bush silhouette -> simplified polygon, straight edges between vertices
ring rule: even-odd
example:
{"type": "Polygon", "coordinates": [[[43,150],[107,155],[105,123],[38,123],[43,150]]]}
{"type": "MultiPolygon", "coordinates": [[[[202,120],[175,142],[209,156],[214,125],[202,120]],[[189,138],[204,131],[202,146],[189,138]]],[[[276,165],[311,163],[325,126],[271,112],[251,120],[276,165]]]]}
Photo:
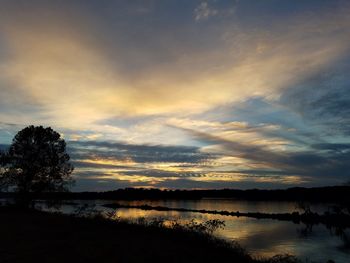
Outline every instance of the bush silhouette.
{"type": "Polygon", "coordinates": [[[63,191],[68,190],[67,186],[72,182],[71,175],[73,168],[69,161],[70,158],[66,151],[66,144],[59,134],[49,127],[45,128],[41,126],[29,126],[18,132],[14,138],[11,145],[7,151],[2,153],[0,157],[0,187],[6,190],[16,191],[21,199],[29,199],[32,193],[63,191]]]}

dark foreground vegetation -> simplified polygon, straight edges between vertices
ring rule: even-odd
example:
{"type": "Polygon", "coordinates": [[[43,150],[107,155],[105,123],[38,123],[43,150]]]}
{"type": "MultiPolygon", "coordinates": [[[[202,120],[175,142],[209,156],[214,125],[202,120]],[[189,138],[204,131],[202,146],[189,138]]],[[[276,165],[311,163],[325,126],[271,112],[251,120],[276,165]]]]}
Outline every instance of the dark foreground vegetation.
{"type": "Polygon", "coordinates": [[[157,221],[149,223],[135,223],[124,221],[107,219],[100,216],[90,217],[81,217],[29,210],[20,210],[10,207],[0,207],[0,247],[1,263],[62,262],[115,262],[216,262],[259,263],[298,262],[294,257],[286,256],[277,256],[271,259],[262,260],[254,259],[236,244],[227,242],[216,238],[206,231],[208,227],[201,228],[197,223],[190,227],[183,227],[177,224],[167,227],[157,221]]]}
{"type": "MultiPolygon", "coordinates": [[[[99,199],[108,200],[163,200],[167,199],[190,200],[197,200],[205,198],[229,198],[241,200],[266,201],[282,201],[305,202],[349,203],[350,203],[350,186],[328,186],[330,187],[308,188],[304,188],[298,187],[286,189],[272,190],[253,189],[247,190],[232,189],[212,190],[170,190],[129,188],[112,191],[102,192],[71,192],[49,193],[40,193],[32,194],[34,199],[55,199],[68,200],[79,199],[81,200],[86,199],[95,200],[99,199]]],[[[0,197],[14,197],[14,193],[0,193],[0,197]]]]}

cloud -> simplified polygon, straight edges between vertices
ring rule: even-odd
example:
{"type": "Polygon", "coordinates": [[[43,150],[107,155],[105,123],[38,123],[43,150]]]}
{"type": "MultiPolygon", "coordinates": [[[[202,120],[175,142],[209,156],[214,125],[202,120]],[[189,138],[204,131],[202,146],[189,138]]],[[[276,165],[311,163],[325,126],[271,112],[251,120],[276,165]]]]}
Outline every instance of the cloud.
{"type": "Polygon", "coordinates": [[[79,156],[79,158],[89,157],[89,154],[96,155],[105,159],[109,159],[109,158],[126,160],[126,158],[139,163],[148,162],[146,163],[155,162],[163,162],[186,163],[204,163],[209,161],[215,157],[207,153],[202,153],[198,147],[181,146],[148,145],[136,145],[114,142],[92,141],[73,141],[69,143],[70,147],[73,152],[74,156],[79,156]],[[87,153],[87,157],[83,155],[87,153]]]}
{"type": "Polygon", "coordinates": [[[258,184],[260,186],[258,187],[270,189],[283,188],[287,188],[291,186],[291,184],[281,184],[273,180],[269,180],[260,182],[254,180],[238,181],[209,181],[211,182],[203,181],[194,181],[190,179],[178,179],[176,180],[166,181],[158,183],[155,187],[161,188],[180,189],[225,189],[229,188],[236,189],[249,189],[256,188],[258,184]]]}
{"type": "Polygon", "coordinates": [[[194,13],[194,17],[196,21],[205,20],[209,18],[210,17],[215,16],[218,14],[218,10],[209,7],[208,2],[202,2],[195,8],[194,13]]]}
{"type": "Polygon", "coordinates": [[[69,150],[74,164],[77,168],[75,174],[79,178],[85,178],[87,174],[89,177],[93,176],[96,180],[106,178],[133,182],[135,181],[142,182],[144,185],[148,183],[152,184],[157,181],[170,180],[177,178],[194,176],[201,173],[201,170],[210,165],[216,158],[215,154],[201,153],[199,148],[194,147],[178,146],[144,145],[134,145],[117,142],[76,141],[74,142],[69,142],[69,150]]]}
{"type": "MultiPolygon", "coordinates": [[[[200,132],[193,130],[187,130],[190,134],[199,140],[205,141],[206,143],[218,145],[222,149],[222,153],[248,161],[247,168],[251,164],[256,172],[250,169],[249,173],[254,174],[258,174],[262,172],[266,173],[266,168],[276,171],[282,175],[295,175],[305,179],[322,182],[324,180],[331,180],[340,182],[344,182],[350,175],[349,171],[350,165],[348,161],[350,154],[347,144],[319,144],[311,146],[312,149],[301,151],[302,150],[295,151],[287,149],[283,151],[275,151],[268,148],[268,145],[263,146],[252,143],[250,144],[245,144],[235,141],[230,140],[213,135],[200,132]],[[324,150],[332,149],[333,151],[315,151],[315,149],[324,150]],[[337,149],[343,149],[340,151],[337,149]],[[336,149],[339,151],[334,151],[336,149]]],[[[275,174],[275,172],[270,174],[275,174]]]]}
{"type": "MultiPolygon", "coordinates": [[[[323,15],[311,17],[301,16],[289,21],[281,22],[267,32],[265,28],[252,28],[243,25],[231,26],[232,21],[230,17],[220,22],[226,25],[207,28],[191,24],[176,29],[175,24],[169,24],[174,30],[170,32],[162,23],[155,24],[147,15],[142,27],[132,19],[136,14],[130,17],[116,15],[123,6],[111,6],[115,12],[101,19],[101,15],[95,10],[104,10],[103,5],[95,7],[89,4],[81,8],[78,2],[68,5],[49,5],[42,1],[35,1],[30,5],[22,3],[27,8],[25,13],[17,5],[7,2],[1,14],[2,37],[7,44],[9,58],[3,60],[3,78],[11,82],[12,89],[18,96],[8,96],[11,101],[15,98],[38,106],[40,112],[35,114],[35,118],[27,114],[25,108],[18,107],[19,111],[33,122],[38,121],[74,129],[81,127],[88,128],[100,120],[120,116],[134,116],[160,114],[181,114],[201,112],[219,105],[241,101],[255,95],[270,97],[278,96],[281,90],[303,79],[325,65],[329,64],[346,52],[347,43],[349,38],[347,21],[340,12],[336,12],[330,17],[323,15]],[[325,23],[331,19],[338,22],[334,25],[325,23]],[[141,32],[148,32],[152,37],[148,37],[141,32]],[[141,48],[137,43],[146,42],[141,48]],[[131,25],[126,30],[123,24],[131,25]],[[279,31],[289,29],[281,35],[279,31]]],[[[206,17],[214,14],[206,3],[202,1],[200,17],[206,17]]],[[[167,13],[171,10],[165,8],[161,12],[167,13]]],[[[11,118],[19,118],[13,114],[11,118]]]]}
{"type": "Polygon", "coordinates": [[[176,187],[177,183],[186,182],[180,188],[191,185],[191,188],[203,187],[205,186],[209,188],[227,185],[250,185],[253,181],[256,184],[268,185],[273,183],[280,186],[286,185],[308,183],[307,179],[298,176],[291,172],[280,171],[273,168],[269,170],[265,168],[257,167],[248,170],[246,166],[242,167],[238,166],[231,162],[227,163],[222,158],[228,154],[223,154],[202,152],[197,147],[173,146],[145,145],[132,145],[119,142],[100,142],[88,141],[86,142],[70,142],[69,151],[72,157],[73,162],[76,167],[75,176],[77,179],[77,184],[80,184],[80,180],[113,180],[127,182],[134,186],[164,187],[168,185],[172,187],[176,187]]]}
{"type": "Polygon", "coordinates": [[[195,7],[193,13],[195,22],[199,22],[209,20],[210,18],[217,17],[221,19],[223,19],[227,18],[231,16],[235,13],[236,7],[236,1],[204,1],[200,3],[199,4],[199,5],[195,7]]]}
{"type": "Polygon", "coordinates": [[[350,93],[349,86],[350,82],[347,76],[347,73],[350,68],[350,64],[347,62],[350,57],[346,56],[341,59],[338,63],[319,72],[311,76],[298,86],[285,92],[281,98],[281,101],[296,112],[302,115],[305,120],[307,120],[310,125],[321,126],[324,133],[333,136],[350,135],[350,121],[349,117],[350,111],[349,105],[350,101],[350,93]]]}
{"type": "Polygon", "coordinates": [[[70,2],[34,0],[29,2],[18,0],[2,0],[0,14],[0,142],[9,144],[16,131],[30,124],[50,126],[59,131],[68,143],[79,173],[94,180],[92,171],[106,181],[117,180],[124,186],[126,182],[153,185],[182,183],[174,179],[186,177],[184,184],[194,185],[202,179],[203,185],[220,185],[222,181],[234,182],[250,180],[255,183],[294,184],[321,183],[333,177],[335,183],[346,177],[348,151],[346,147],[350,130],[349,114],[348,45],[350,38],[349,6],[344,2],[328,3],[303,3],[267,1],[263,4],[240,1],[183,1],[181,5],[162,1],[141,2],[119,1],[76,1],[70,2]],[[188,149],[180,145],[192,145],[188,149]]]}
{"type": "Polygon", "coordinates": [[[320,144],[316,144],[312,145],[312,148],[319,150],[321,150],[332,151],[341,153],[342,152],[346,152],[350,151],[350,143],[324,143],[320,144]]]}

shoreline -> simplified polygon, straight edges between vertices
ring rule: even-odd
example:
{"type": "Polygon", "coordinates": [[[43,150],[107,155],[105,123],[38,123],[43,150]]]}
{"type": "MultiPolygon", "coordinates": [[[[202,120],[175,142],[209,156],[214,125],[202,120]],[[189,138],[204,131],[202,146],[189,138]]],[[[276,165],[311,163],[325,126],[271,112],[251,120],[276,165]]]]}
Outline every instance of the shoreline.
{"type": "Polygon", "coordinates": [[[236,243],[217,238],[205,231],[199,231],[200,228],[184,228],[178,225],[172,228],[166,227],[158,222],[144,224],[124,221],[115,221],[98,216],[90,218],[31,210],[26,211],[5,207],[0,207],[0,233],[2,237],[0,244],[0,252],[3,262],[19,263],[42,262],[54,263],[59,262],[134,262],[233,262],[246,263],[299,262],[296,258],[289,256],[279,256],[269,259],[256,259],[236,243]]]}
{"type": "Polygon", "coordinates": [[[177,208],[173,208],[161,206],[139,205],[126,205],[115,203],[111,204],[107,204],[102,206],[109,208],[130,208],[143,210],[164,211],[190,212],[197,213],[218,215],[238,217],[246,217],[258,219],[269,219],[285,221],[289,221],[297,224],[302,223],[306,225],[310,225],[321,224],[331,227],[346,228],[350,228],[350,215],[344,214],[325,214],[321,215],[317,213],[310,212],[300,214],[299,212],[287,213],[272,213],[250,212],[244,212],[234,211],[236,212],[226,211],[209,210],[201,209],[199,210],[195,209],[177,208]]]}

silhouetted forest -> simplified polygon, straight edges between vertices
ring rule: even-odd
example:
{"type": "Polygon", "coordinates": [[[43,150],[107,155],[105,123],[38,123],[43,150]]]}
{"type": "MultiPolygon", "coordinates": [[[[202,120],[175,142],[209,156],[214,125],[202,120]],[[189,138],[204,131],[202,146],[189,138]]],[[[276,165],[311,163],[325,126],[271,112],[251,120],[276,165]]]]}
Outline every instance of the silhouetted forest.
{"type": "MultiPolygon", "coordinates": [[[[60,199],[64,200],[75,199],[85,200],[89,199],[92,200],[96,199],[113,200],[155,200],[166,199],[197,200],[205,198],[229,198],[241,200],[268,201],[292,201],[325,202],[346,203],[350,203],[350,186],[328,186],[330,187],[307,188],[302,188],[298,187],[281,190],[263,190],[257,189],[243,190],[233,189],[211,190],[167,190],[153,189],[131,188],[119,189],[114,191],[100,192],[71,192],[49,193],[37,193],[33,194],[33,198],[40,199],[60,199]]],[[[13,197],[15,193],[0,193],[0,197],[13,197]]]]}

